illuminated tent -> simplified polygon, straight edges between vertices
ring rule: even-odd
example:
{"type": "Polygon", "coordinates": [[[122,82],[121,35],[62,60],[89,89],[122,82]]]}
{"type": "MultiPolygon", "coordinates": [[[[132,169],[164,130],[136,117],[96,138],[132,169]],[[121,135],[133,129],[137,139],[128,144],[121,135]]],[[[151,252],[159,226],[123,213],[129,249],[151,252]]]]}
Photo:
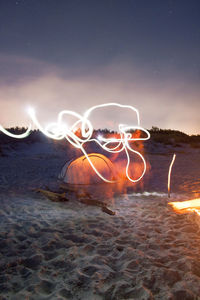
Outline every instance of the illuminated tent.
{"type": "MultiPolygon", "coordinates": [[[[73,184],[92,184],[105,182],[95,173],[87,158],[84,155],[76,159],[72,160],[71,160],[65,164],[58,178],[62,180],[66,183],[73,184]]],[[[102,176],[108,180],[112,181],[116,180],[117,176],[117,173],[113,164],[107,157],[101,154],[96,153],[87,154],[95,167],[102,176]]]]}

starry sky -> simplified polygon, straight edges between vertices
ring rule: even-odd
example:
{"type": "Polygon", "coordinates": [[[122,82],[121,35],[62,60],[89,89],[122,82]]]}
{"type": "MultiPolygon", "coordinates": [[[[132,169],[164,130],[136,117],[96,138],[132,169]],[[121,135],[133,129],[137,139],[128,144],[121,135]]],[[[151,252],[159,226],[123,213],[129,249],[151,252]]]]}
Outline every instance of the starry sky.
{"type": "MultiPolygon", "coordinates": [[[[29,106],[35,107],[39,119],[44,125],[51,121],[55,121],[60,110],[67,109],[73,110],[81,114],[92,105],[110,102],[115,102],[132,105],[139,109],[140,113],[142,126],[149,129],[153,126],[175,129],[191,134],[200,134],[200,0],[73,0],[0,0],[0,123],[4,126],[27,126],[29,122],[26,110],[29,106]]],[[[112,112],[100,110],[94,119],[94,128],[104,128],[109,126],[112,118],[120,118],[122,122],[132,124],[134,118],[129,113],[125,114],[117,110],[112,112]]]]}

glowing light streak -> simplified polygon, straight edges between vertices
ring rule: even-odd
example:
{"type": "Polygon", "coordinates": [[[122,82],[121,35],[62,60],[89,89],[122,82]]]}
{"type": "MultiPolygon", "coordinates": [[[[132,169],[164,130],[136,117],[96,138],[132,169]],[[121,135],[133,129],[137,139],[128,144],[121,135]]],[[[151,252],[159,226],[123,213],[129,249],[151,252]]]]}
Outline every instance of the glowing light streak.
{"type": "Polygon", "coordinates": [[[168,198],[170,198],[170,189],[171,175],[172,167],[174,163],[176,156],[176,154],[174,154],[170,165],[169,167],[168,178],[168,198]]]}
{"type": "MultiPolygon", "coordinates": [[[[30,108],[28,111],[30,117],[33,123],[43,134],[52,139],[58,140],[65,139],[76,148],[80,149],[83,153],[87,159],[93,169],[100,178],[106,182],[112,183],[117,181],[111,181],[107,179],[101,174],[98,172],[84,148],[85,143],[94,141],[103,149],[108,152],[113,153],[119,153],[125,150],[126,156],[127,156],[126,173],[127,178],[132,182],[137,182],[142,179],[146,171],[146,162],[142,154],[132,148],[130,144],[131,142],[148,140],[150,136],[149,132],[140,126],[140,119],[138,110],[132,106],[128,105],[124,105],[116,103],[107,103],[94,106],[88,109],[83,116],[75,112],[69,110],[65,110],[61,111],[58,115],[57,122],[51,123],[48,126],[44,127],[41,125],[36,116],[34,109],[30,108]],[[112,138],[100,136],[96,138],[91,138],[94,130],[91,122],[89,119],[90,114],[95,110],[101,108],[111,107],[111,106],[128,109],[135,113],[137,118],[137,126],[128,126],[124,124],[118,124],[119,134],[119,138],[112,138]],[[129,175],[130,158],[129,151],[139,156],[142,161],[143,165],[143,170],[142,174],[139,178],[135,179],[131,178],[129,175]],[[64,116],[72,116],[78,119],[70,128],[64,124],[63,119],[64,116]],[[133,137],[132,133],[127,131],[136,131],[138,130],[144,132],[146,135],[146,137],[133,137]],[[81,133],[81,137],[76,135],[76,129],[80,126],[81,133]]],[[[25,134],[18,136],[12,136],[15,137],[22,138],[28,135],[31,129],[30,126],[25,134]]],[[[7,131],[5,129],[1,130],[6,134],[9,135],[7,131]]]]}

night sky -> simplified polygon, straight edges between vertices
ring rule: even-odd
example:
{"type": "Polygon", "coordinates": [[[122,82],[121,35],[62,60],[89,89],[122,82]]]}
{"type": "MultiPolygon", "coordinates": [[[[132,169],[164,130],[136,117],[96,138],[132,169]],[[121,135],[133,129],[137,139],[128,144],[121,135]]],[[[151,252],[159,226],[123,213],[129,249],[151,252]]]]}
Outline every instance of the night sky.
{"type": "MultiPolygon", "coordinates": [[[[109,102],[116,102],[133,105],[140,110],[142,126],[149,128],[155,126],[180,130],[190,134],[200,134],[200,1],[190,0],[120,0],[90,0],[20,0],[16,1],[8,0],[0,0],[0,123],[5,126],[28,125],[29,120],[25,109],[30,105],[36,109],[39,119],[45,124],[56,119],[58,112],[63,109],[69,109],[74,110],[81,114],[92,105],[109,102]]],[[[103,128],[109,124],[109,114],[101,112],[95,119],[95,127],[103,128]]],[[[130,115],[120,115],[121,119],[130,124],[132,120],[130,115]]],[[[116,110],[116,117],[121,113],[116,110]]]]}

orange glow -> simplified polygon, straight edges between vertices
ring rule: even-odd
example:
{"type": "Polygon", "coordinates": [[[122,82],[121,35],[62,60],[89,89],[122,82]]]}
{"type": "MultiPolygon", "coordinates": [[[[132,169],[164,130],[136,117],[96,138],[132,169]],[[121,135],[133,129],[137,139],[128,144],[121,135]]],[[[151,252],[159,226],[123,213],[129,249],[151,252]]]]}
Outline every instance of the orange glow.
{"type": "Polygon", "coordinates": [[[177,202],[170,202],[169,205],[171,205],[176,212],[181,214],[183,213],[192,212],[196,212],[199,216],[200,214],[200,198],[196,199],[190,200],[187,201],[177,202]]]}
{"type": "MultiPolygon", "coordinates": [[[[84,155],[72,161],[71,161],[65,165],[61,173],[61,178],[65,182],[71,184],[83,184],[85,185],[101,183],[101,179],[95,172],[91,166],[85,155],[84,155]]],[[[91,153],[87,155],[90,159],[90,160],[95,167],[98,171],[98,172],[102,173],[104,177],[108,180],[119,180],[119,176],[112,162],[105,156],[101,154],[97,153],[91,153]]]]}
{"type": "MultiPolygon", "coordinates": [[[[58,115],[57,121],[49,124],[44,127],[41,124],[38,120],[34,109],[29,107],[28,112],[33,124],[46,136],[54,140],[60,140],[65,139],[75,148],[81,151],[85,159],[87,159],[88,163],[99,178],[106,183],[116,183],[119,181],[114,179],[116,176],[108,176],[112,178],[107,179],[103,174],[106,167],[105,163],[106,159],[99,158],[98,161],[96,157],[89,155],[84,146],[91,142],[95,142],[101,149],[99,150],[106,152],[110,155],[118,155],[123,153],[125,158],[123,160],[125,163],[125,168],[120,167],[119,174],[123,170],[123,175],[125,172],[125,176],[130,182],[135,183],[139,182],[145,174],[147,167],[147,165],[144,157],[139,150],[143,150],[143,145],[141,146],[140,142],[146,141],[150,138],[150,134],[147,130],[140,126],[140,122],[139,111],[131,105],[125,105],[117,103],[106,103],[102,104],[96,105],[90,108],[82,115],[70,110],[62,110],[58,115]],[[109,107],[124,109],[129,109],[134,116],[136,116],[137,121],[136,125],[131,125],[131,126],[117,122],[118,124],[118,134],[114,135],[110,137],[106,134],[95,136],[93,125],[89,118],[92,112],[96,110],[109,107]],[[63,121],[66,117],[78,119],[71,126],[63,121]],[[131,155],[136,157],[133,167],[133,162],[131,155]],[[138,166],[138,159],[140,163],[138,166]]],[[[22,138],[28,135],[32,125],[23,135],[13,135],[7,131],[0,125],[0,131],[3,131],[4,133],[13,137],[22,138]]],[[[82,181],[81,180],[77,174],[78,181],[82,181]]],[[[76,174],[81,173],[76,170],[76,174]]],[[[86,173],[84,170],[82,174],[86,173]]]]}
{"type": "Polygon", "coordinates": [[[82,152],[97,175],[104,181],[108,183],[114,183],[114,181],[106,179],[95,167],[87,153],[84,148],[84,145],[88,142],[96,142],[103,150],[113,154],[114,153],[124,152],[126,156],[126,176],[128,180],[134,183],[140,181],[143,177],[146,171],[146,162],[142,154],[131,147],[132,142],[144,141],[149,139],[150,135],[148,131],[140,126],[140,122],[139,111],[132,106],[128,105],[124,105],[117,103],[106,103],[93,106],[86,111],[83,116],[73,111],[68,110],[64,110],[59,113],[58,116],[57,122],[51,123],[45,127],[41,125],[36,116],[34,109],[30,108],[29,113],[31,119],[34,125],[44,134],[48,137],[57,140],[61,140],[65,138],[68,142],[76,148],[82,151],[82,152]],[[105,108],[107,107],[111,107],[123,109],[128,109],[136,116],[137,120],[137,124],[129,126],[120,123],[118,124],[119,138],[111,137],[113,138],[107,138],[101,135],[96,138],[93,137],[94,129],[92,123],[89,119],[92,112],[101,108],[105,108]],[[130,153],[135,154],[141,160],[143,165],[143,169],[140,177],[134,179],[130,177],[129,169],[131,161],[130,160],[130,153]],[[74,117],[78,120],[72,126],[68,126],[67,124],[63,123],[63,116],[74,117]],[[136,132],[136,137],[129,131],[136,132]],[[143,132],[143,136],[140,136],[140,131],[143,132]],[[77,129],[78,126],[81,129],[77,129]],[[74,133],[74,129],[76,130],[74,133]]]}
{"type": "MultiPolygon", "coordinates": [[[[101,199],[102,195],[109,201],[114,199],[114,196],[121,194],[126,194],[128,189],[131,188],[135,190],[143,188],[144,180],[141,180],[134,185],[129,181],[126,175],[126,159],[118,153],[115,153],[109,157],[109,158],[102,154],[96,153],[91,153],[87,155],[97,171],[103,175],[106,179],[114,182],[111,184],[102,181],[100,177],[95,172],[85,155],[79,157],[66,163],[63,168],[61,172],[59,177],[62,181],[68,185],[72,185],[88,193],[95,199],[101,199]]],[[[137,158],[137,155],[133,155],[130,160],[129,175],[133,178],[137,178],[142,175],[143,169],[143,165],[141,161],[137,158]]],[[[142,141],[135,146],[137,151],[142,151],[143,145],[142,141]]],[[[147,172],[150,168],[150,165],[147,161],[147,172]]],[[[110,134],[111,136],[116,135],[114,134],[110,134]]],[[[90,147],[90,143],[88,146],[90,147]]]]}

